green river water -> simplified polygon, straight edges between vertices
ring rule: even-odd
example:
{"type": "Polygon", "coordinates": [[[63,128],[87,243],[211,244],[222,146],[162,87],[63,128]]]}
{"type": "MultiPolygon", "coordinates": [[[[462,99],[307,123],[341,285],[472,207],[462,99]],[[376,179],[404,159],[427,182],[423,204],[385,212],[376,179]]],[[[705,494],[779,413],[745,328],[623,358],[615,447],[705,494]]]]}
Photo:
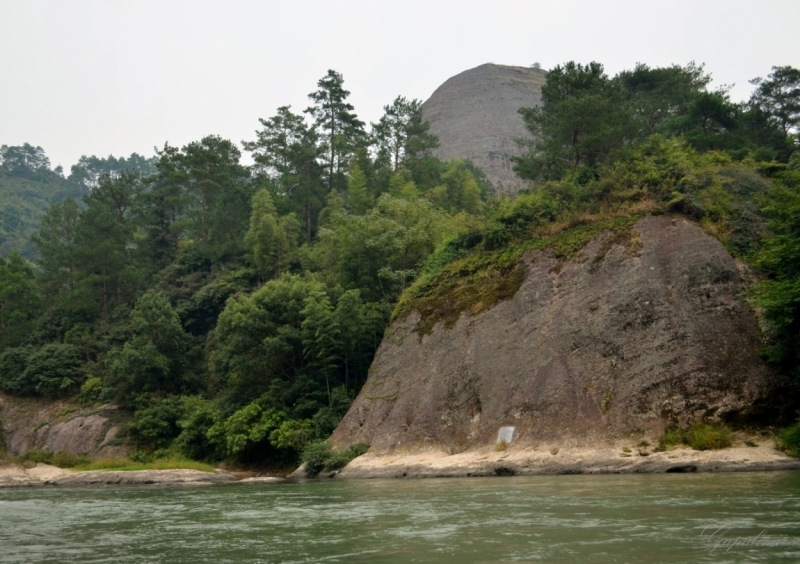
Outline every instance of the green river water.
{"type": "Polygon", "coordinates": [[[177,563],[218,562],[311,563],[319,562],[438,563],[574,562],[578,563],[729,562],[800,562],[800,473],[753,473],[737,474],[559,476],[408,480],[317,481],[250,486],[241,484],[207,487],[34,488],[0,490],[0,562],[160,562],[177,563]]]}

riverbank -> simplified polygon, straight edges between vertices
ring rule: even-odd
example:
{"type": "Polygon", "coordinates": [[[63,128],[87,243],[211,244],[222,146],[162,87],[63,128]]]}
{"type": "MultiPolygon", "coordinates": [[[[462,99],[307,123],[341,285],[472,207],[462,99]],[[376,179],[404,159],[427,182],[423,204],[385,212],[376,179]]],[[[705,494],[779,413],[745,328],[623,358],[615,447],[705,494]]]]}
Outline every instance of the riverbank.
{"type": "Polygon", "coordinates": [[[153,485],[160,486],[203,486],[233,483],[258,484],[278,482],[283,478],[258,476],[240,478],[233,473],[218,469],[213,472],[187,469],[141,470],[126,471],[104,470],[74,471],[45,464],[38,464],[31,469],[15,464],[0,465],[0,487],[75,486],[153,485]]]}
{"type": "Polygon", "coordinates": [[[388,455],[367,454],[355,459],[332,478],[418,478],[514,475],[601,474],[696,472],[745,472],[787,470],[800,470],[800,459],[790,457],[775,449],[773,441],[769,441],[757,446],[733,447],[719,450],[699,451],[686,448],[657,452],[647,446],[634,449],[607,447],[512,447],[499,451],[489,447],[452,455],[437,451],[388,455]]]}

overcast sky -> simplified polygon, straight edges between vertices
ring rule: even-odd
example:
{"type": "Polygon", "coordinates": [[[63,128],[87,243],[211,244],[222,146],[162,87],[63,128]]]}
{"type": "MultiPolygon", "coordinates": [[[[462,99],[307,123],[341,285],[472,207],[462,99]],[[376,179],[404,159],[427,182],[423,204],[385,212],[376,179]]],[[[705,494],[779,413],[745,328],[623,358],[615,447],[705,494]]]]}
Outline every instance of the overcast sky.
{"type": "Polygon", "coordinates": [[[182,145],[212,133],[237,141],[253,139],[259,117],[271,117],[278,106],[291,104],[296,112],[308,106],[307,95],[329,68],[342,73],[360,119],[377,122],[383,106],[400,94],[424,100],[448,77],[487,62],[526,66],[539,61],[545,69],[569,60],[603,62],[610,75],[641,62],[654,66],[703,61],[717,84],[735,84],[731,97],[746,100],[752,88],[747,80],[768,74],[772,65],[800,66],[800,2],[789,0],[644,1],[440,0],[414,1],[295,1],[0,0],[0,144],[41,144],[55,165],[62,164],[66,170],[83,154],[126,156],[133,152],[152,156],[154,146],[182,145]]]}

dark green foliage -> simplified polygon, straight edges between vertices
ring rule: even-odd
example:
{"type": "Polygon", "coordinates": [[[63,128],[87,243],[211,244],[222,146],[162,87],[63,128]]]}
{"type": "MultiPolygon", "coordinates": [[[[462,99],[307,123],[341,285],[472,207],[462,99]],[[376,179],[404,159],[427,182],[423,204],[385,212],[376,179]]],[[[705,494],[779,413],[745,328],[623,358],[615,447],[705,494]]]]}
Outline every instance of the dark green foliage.
{"type": "Polygon", "coordinates": [[[533,137],[533,145],[529,154],[515,159],[515,170],[524,178],[557,178],[569,170],[575,171],[580,167],[597,167],[615,150],[621,147],[631,125],[631,119],[624,102],[625,94],[618,81],[610,79],[605,73],[603,65],[593,62],[585,66],[571,61],[562,66],[557,66],[548,72],[546,83],[542,87],[542,106],[535,108],[522,108],[520,112],[533,137]]]}
{"type": "Polygon", "coordinates": [[[766,352],[769,359],[777,363],[800,379],[800,173],[791,170],[785,174],[764,200],[764,211],[770,219],[769,226],[773,235],[764,242],[763,248],[757,257],[757,263],[770,277],[754,287],[752,299],[762,310],[762,316],[767,326],[767,332],[771,339],[766,352]]]}
{"type": "Polygon", "coordinates": [[[793,457],[800,457],[800,421],[792,426],[781,431],[778,436],[777,445],[779,449],[793,457]]]}
{"type": "Polygon", "coordinates": [[[112,377],[111,386],[119,398],[130,398],[138,394],[149,392],[175,392],[181,390],[181,382],[180,378],[184,360],[183,354],[187,346],[187,339],[177,315],[164,297],[153,293],[148,293],[139,298],[130,317],[130,326],[131,336],[122,347],[115,347],[108,352],[108,366],[112,377]]]}
{"type": "Polygon", "coordinates": [[[0,352],[7,347],[18,346],[26,340],[33,329],[34,322],[43,307],[35,285],[33,268],[17,252],[12,252],[7,260],[0,257],[0,352]]]}
{"type": "Polygon", "coordinates": [[[125,427],[132,442],[136,447],[151,450],[167,448],[176,437],[182,432],[178,423],[183,415],[183,411],[180,398],[174,396],[155,399],[136,410],[133,420],[125,427]]]}
{"type": "Polygon", "coordinates": [[[178,423],[181,431],[176,441],[177,448],[186,456],[195,460],[212,460],[219,457],[218,449],[211,442],[208,437],[208,431],[217,421],[219,416],[213,402],[195,396],[183,397],[182,406],[182,415],[178,423]]]}
{"type": "Polygon", "coordinates": [[[68,344],[49,344],[33,352],[27,359],[26,368],[22,378],[32,386],[37,394],[52,397],[68,396],[78,391],[85,376],[82,369],[82,359],[77,348],[68,344]]]}
{"type": "Polygon", "coordinates": [[[0,353],[0,389],[6,392],[18,395],[36,395],[36,382],[30,378],[26,371],[29,359],[35,350],[33,346],[22,346],[24,347],[10,348],[0,353]]]}
{"type": "Polygon", "coordinates": [[[366,143],[366,135],[364,131],[364,123],[358,119],[351,104],[346,101],[350,93],[343,86],[344,80],[341,74],[333,70],[329,70],[326,75],[317,82],[318,90],[308,95],[314,104],[304,111],[313,117],[315,126],[320,131],[323,150],[322,156],[327,170],[327,187],[329,192],[335,189],[342,190],[345,185],[345,172],[356,149],[366,143]]]}

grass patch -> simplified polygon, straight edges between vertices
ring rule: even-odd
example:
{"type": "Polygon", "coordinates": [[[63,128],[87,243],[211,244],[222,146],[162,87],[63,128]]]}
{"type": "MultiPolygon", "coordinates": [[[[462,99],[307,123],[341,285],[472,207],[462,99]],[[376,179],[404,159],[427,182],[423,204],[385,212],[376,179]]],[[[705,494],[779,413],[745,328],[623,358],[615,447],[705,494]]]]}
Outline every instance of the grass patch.
{"type": "Polygon", "coordinates": [[[20,463],[40,463],[52,465],[61,468],[71,468],[79,471],[98,470],[132,471],[141,470],[191,469],[210,472],[214,472],[214,467],[208,464],[191,460],[180,456],[169,456],[153,460],[143,461],[137,461],[126,458],[103,458],[91,459],[84,455],[62,452],[52,453],[46,450],[31,449],[15,460],[20,463]]]}
{"type": "Polygon", "coordinates": [[[75,467],[75,470],[83,471],[94,470],[133,471],[146,470],[154,470],[185,469],[209,472],[214,472],[215,468],[211,465],[181,457],[169,457],[147,462],[136,462],[126,458],[101,458],[92,460],[85,464],[75,467]]]}
{"type": "Polygon", "coordinates": [[[503,451],[507,450],[509,445],[508,444],[505,440],[501,440],[500,442],[496,443],[495,448],[496,451],[503,451]]]}
{"type": "Polygon", "coordinates": [[[610,231],[615,234],[614,242],[620,242],[633,236],[631,228],[643,213],[632,213],[628,209],[622,216],[605,218],[585,214],[574,216],[568,221],[547,224],[531,231],[527,239],[517,241],[500,250],[489,251],[476,248],[466,255],[445,263],[439,256],[401,296],[393,314],[393,319],[402,319],[417,310],[421,318],[415,329],[418,334],[429,334],[438,322],[443,321],[447,327],[451,327],[463,312],[476,315],[515,295],[525,278],[525,268],[521,259],[525,252],[536,250],[552,252],[553,256],[563,262],[574,258],[580,250],[604,231],[610,231]]]}
{"type": "Polygon", "coordinates": [[[708,450],[716,450],[730,447],[732,443],[732,435],[730,429],[723,424],[717,423],[698,423],[687,429],[680,429],[676,428],[668,429],[660,442],[661,449],[669,450],[683,446],[688,446],[693,449],[701,451],[708,450]]]}

